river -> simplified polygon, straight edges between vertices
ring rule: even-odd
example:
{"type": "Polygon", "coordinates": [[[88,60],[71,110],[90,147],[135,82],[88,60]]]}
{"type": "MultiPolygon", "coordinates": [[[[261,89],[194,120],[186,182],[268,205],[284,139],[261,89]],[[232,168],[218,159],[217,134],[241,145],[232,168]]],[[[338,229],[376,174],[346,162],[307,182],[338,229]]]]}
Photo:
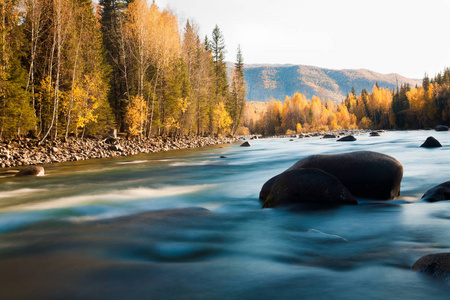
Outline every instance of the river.
{"type": "Polygon", "coordinates": [[[426,190],[450,179],[450,132],[420,131],[385,132],[379,137],[357,136],[357,142],[338,142],[334,139],[275,139],[251,141],[252,147],[244,148],[237,144],[116,158],[46,165],[46,176],[30,178],[5,177],[0,179],[0,299],[428,299],[448,299],[450,292],[449,283],[411,270],[412,264],[422,256],[431,253],[450,252],[450,201],[427,203],[419,200],[426,190]],[[283,171],[303,157],[314,154],[340,153],[367,149],[391,155],[403,164],[404,172],[400,197],[393,201],[381,202],[359,199],[360,205],[318,210],[290,209],[262,209],[258,197],[261,187],[266,180],[283,171]],[[419,147],[429,135],[441,141],[443,148],[427,149],[419,147]]]}

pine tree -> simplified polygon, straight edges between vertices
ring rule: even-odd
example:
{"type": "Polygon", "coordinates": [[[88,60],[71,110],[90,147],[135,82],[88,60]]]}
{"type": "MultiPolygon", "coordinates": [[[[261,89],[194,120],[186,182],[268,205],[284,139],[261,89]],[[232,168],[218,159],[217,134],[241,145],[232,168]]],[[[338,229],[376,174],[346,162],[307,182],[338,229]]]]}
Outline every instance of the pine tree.
{"type": "Polygon", "coordinates": [[[0,138],[20,137],[25,134],[34,127],[35,121],[34,114],[30,104],[31,94],[26,90],[27,78],[26,73],[20,62],[22,54],[21,49],[21,45],[24,41],[22,33],[19,27],[19,18],[23,18],[18,9],[18,2],[14,0],[3,0],[0,4],[0,49],[1,53],[0,58],[0,138]]]}
{"type": "Polygon", "coordinates": [[[129,75],[131,66],[125,38],[124,26],[125,18],[124,13],[131,0],[99,0],[100,9],[100,20],[103,43],[107,56],[107,60],[111,68],[110,85],[111,89],[109,95],[109,101],[114,111],[116,120],[120,130],[124,131],[125,125],[124,117],[126,110],[126,105],[130,99],[129,75]]]}
{"type": "Polygon", "coordinates": [[[222,33],[217,25],[216,25],[212,33],[212,39],[209,46],[210,46],[213,58],[214,65],[215,83],[215,105],[221,102],[227,103],[229,96],[229,89],[228,84],[227,69],[225,61],[225,52],[226,54],[224,38],[222,33]]]}
{"type": "Polygon", "coordinates": [[[228,107],[229,114],[233,122],[231,133],[234,135],[240,125],[244,110],[245,106],[245,102],[246,92],[244,76],[244,65],[243,58],[240,46],[238,46],[235,68],[233,72],[231,91],[231,95],[228,107]]]}

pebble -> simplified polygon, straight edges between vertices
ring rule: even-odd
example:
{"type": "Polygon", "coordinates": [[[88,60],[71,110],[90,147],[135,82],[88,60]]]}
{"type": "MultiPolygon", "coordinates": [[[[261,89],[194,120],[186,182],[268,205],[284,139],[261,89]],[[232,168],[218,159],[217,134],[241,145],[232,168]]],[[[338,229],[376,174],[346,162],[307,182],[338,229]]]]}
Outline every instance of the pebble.
{"type": "Polygon", "coordinates": [[[88,138],[81,140],[73,138],[67,141],[57,140],[56,141],[48,140],[38,146],[37,140],[14,140],[6,142],[0,142],[0,168],[15,167],[25,165],[36,165],[41,164],[83,160],[95,158],[104,158],[156,152],[200,147],[221,144],[228,144],[237,141],[237,138],[190,137],[183,137],[174,139],[157,137],[159,138],[141,139],[128,139],[114,138],[102,139],[88,138]]]}

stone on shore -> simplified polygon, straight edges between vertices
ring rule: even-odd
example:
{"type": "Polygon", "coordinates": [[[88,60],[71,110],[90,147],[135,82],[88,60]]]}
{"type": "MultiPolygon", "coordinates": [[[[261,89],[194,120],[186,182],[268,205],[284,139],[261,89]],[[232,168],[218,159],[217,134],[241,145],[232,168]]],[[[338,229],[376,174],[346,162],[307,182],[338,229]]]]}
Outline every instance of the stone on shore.
{"type": "Polygon", "coordinates": [[[337,140],[338,141],[355,141],[357,140],[354,136],[350,135],[343,137],[337,140]]]}
{"type": "Polygon", "coordinates": [[[284,172],[277,177],[263,205],[263,208],[271,208],[283,205],[300,204],[300,203],[333,205],[350,204],[357,205],[358,203],[347,189],[341,184],[337,178],[327,173],[317,169],[299,169],[284,172]]]}
{"type": "Polygon", "coordinates": [[[431,136],[426,139],[426,141],[419,147],[429,148],[433,148],[442,147],[442,146],[439,141],[434,138],[434,137],[431,136]]]}
{"type": "MultiPolygon", "coordinates": [[[[336,177],[350,192],[355,197],[382,200],[389,200],[398,196],[400,192],[400,185],[403,175],[403,167],[401,163],[391,156],[375,152],[367,151],[359,151],[340,154],[313,155],[300,160],[286,171],[308,168],[319,169],[336,177]]],[[[268,192],[276,179],[273,178],[264,184],[260,194],[260,199],[266,199],[268,192]]]]}
{"type": "Polygon", "coordinates": [[[448,131],[449,129],[449,127],[444,125],[438,125],[435,127],[435,131],[448,131]]]}
{"type": "Polygon", "coordinates": [[[432,188],[425,192],[421,199],[423,199],[428,202],[436,202],[441,201],[450,200],[450,181],[448,181],[443,183],[432,188]]]}
{"type": "Polygon", "coordinates": [[[15,175],[16,177],[29,176],[44,176],[44,174],[45,172],[43,167],[41,166],[32,166],[21,170],[15,175]]]}
{"type": "Polygon", "coordinates": [[[413,264],[412,270],[421,272],[432,276],[438,278],[446,279],[450,281],[450,253],[439,253],[437,254],[430,254],[422,257],[413,264]]]}

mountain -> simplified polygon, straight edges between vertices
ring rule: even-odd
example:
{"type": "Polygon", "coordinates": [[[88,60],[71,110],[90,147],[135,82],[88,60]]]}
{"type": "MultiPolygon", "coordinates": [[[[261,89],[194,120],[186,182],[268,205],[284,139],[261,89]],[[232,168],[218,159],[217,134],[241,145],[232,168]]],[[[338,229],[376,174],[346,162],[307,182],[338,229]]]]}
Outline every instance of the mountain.
{"type": "MultiPolygon", "coordinates": [[[[408,83],[413,86],[422,84],[422,80],[410,79],[397,74],[386,74],[386,75],[363,69],[353,70],[349,69],[341,70],[335,70],[303,65],[255,65],[250,64],[245,66],[244,74],[247,87],[247,101],[268,101],[272,98],[282,100],[287,96],[292,96],[297,92],[304,94],[308,99],[314,95],[323,98],[328,98],[336,102],[340,102],[344,100],[347,94],[351,92],[353,86],[358,95],[365,87],[370,93],[377,82],[379,87],[387,88],[391,89],[404,83],[408,83]]],[[[233,64],[227,64],[231,69],[233,64]]]]}

